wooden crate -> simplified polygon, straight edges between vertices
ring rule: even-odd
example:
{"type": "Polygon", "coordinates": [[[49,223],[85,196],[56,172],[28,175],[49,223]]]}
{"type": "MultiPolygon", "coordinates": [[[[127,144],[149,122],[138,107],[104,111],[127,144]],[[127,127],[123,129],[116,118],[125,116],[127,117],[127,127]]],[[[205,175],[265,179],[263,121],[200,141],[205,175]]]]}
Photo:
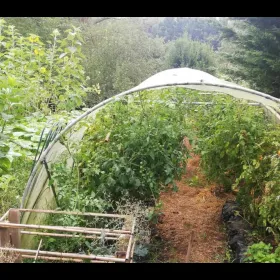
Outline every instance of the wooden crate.
{"type": "Polygon", "coordinates": [[[24,259],[28,259],[54,261],[61,261],[82,262],[86,260],[92,263],[102,263],[106,262],[119,263],[132,263],[135,244],[134,232],[136,220],[133,216],[112,214],[92,213],[88,213],[61,211],[33,209],[9,209],[0,219],[0,250],[11,253],[16,253],[17,255],[15,262],[20,262],[24,259]],[[117,249],[115,255],[107,256],[87,254],[68,253],[45,251],[41,251],[42,239],[40,240],[37,250],[23,249],[21,247],[21,236],[25,234],[39,236],[49,236],[55,238],[75,238],[81,237],[88,239],[100,239],[115,240],[117,249]],[[79,227],[61,226],[26,224],[20,224],[20,215],[24,212],[55,214],[89,216],[98,217],[123,219],[124,226],[118,230],[114,229],[79,227]],[[42,230],[47,231],[49,232],[43,232],[42,230]]]}

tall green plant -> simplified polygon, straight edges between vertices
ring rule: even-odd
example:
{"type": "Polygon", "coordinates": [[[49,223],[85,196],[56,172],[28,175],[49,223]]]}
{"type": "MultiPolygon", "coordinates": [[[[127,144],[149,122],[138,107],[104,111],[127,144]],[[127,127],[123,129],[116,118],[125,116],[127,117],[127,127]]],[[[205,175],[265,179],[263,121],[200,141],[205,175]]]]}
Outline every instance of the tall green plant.
{"type": "Polygon", "coordinates": [[[31,131],[23,125],[25,120],[24,117],[39,111],[46,115],[51,114],[54,110],[58,112],[65,110],[70,111],[83,104],[83,99],[88,89],[95,90],[86,86],[88,79],[85,74],[82,64],[84,57],[81,51],[81,46],[83,41],[80,30],[74,27],[65,31],[66,33],[64,38],[56,28],[51,35],[52,39],[45,44],[41,41],[39,36],[32,34],[26,37],[21,35],[13,25],[7,25],[4,19],[0,19],[0,119],[0,174],[8,172],[14,157],[21,154],[13,152],[15,145],[26,148],[27,144],[23,142],[30,139],[30,132],[38,132],[37,129],[31,131]],[[21,132],[21,141],[15,141],[21,132]]]}
{"type": "Polygon", "coordinates": [[[82,64],[84,57],[81,50],[83,40],[79,28],[74,27],[65,31],[66,35],[64,38],[56,28],[51,35],[51,40],[44,44],[37,35],[31,33],[28,37],[24,37],[16,31],[15,27],[7,25],[3,19],[0,20],[0,36],[1,50],[2,54],[0,60],[0,77],[2,82],[1,91],[9,89],[13,96],[17,95],[23,105],[24,113],[39,110],[48,113],[50,110],[48,103],[52,103],[57,110],[69,110],[82,105],[82,98],[86,93],[89,88],[86,85],[87,82],[82,64]]]}
{"type": "Polygon", "coordinates": [[[208,72],[213,74],[215,71],[215,54],[211,47],[205,43],[202,43],[197,41],[193,41],[185,34],[184,36],[171,43],[166,55],[166,59],[165,63],[167,68],[174,68],[187,67],[208,72]]]}

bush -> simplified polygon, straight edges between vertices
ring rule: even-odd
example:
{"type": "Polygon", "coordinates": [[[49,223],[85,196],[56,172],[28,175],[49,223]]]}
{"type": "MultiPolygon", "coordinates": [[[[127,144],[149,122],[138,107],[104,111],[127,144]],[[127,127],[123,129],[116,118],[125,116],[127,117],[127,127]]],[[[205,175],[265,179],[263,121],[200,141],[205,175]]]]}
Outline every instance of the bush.
{"type": "Polygon", "coordinates": [[[184,170],[184,162],[187,152],[182,143],[184,135],[184,122],[182,117],[182,113],[177,110],[172,108],[165,104],[152,104],[143,94],[132,103],[126,104],[120,101],[103,109],[97,116],[93,124],[91,124],[83,141],[78,157],[79,164],[81,172],[81,178],[90,189],[99,194],[109,192],[113,199],[115,200],[127,193],[132,197],[140,199],[148,200],[157,198],[163,186],[170,184],[175,185],[174,180],[179,178],[184,170]],[[104,141],[109,132],[109,141],[104,141]],[[136,102],[141,102],[137,106],[136,102]]]}
{"type": "Polygon", "coordinates": [[[196,115],[196,123],[198,130],[198,146],[197,151],[201,154],[202,166],[208,178],[215,181],[224,186],[226,190],[232,190],[237,192],[237,201],[241,204],[244,214],[254,225],[273,233],[276,239],[279,240],[280,226],[280,187],[279,183],[280,177],[280,141],[279,143],[280,132],[279,125],[269,123],[265,118],[263,109],[247,105],[241,102],[222,97],[217,99],[218,104],[210,108],[206,109],[201,108],[196,115]]]}
{"type": "Polygon", "coordinates": [[[154,39],[148,36],[139,24],[134,23],[129,19],[124,19],[120,21],[104,22],[100,25],[94,25],[88,28],[84,31],[85,43],[82,49],[87,57],[85,65],[86,71],[94,84],[99,84],[103,95],[97,96],[88,92],[87,101],[87,106],[92,106],[101,101],[125,90],[132,88],[151,76],[162,70],[165,47],[162,39],[158,38],[154,39]]]}
{"type": "Polygon", "coordinates": [[[166,56],[166,68],[174,68],[187,67],[208,72],[208,73],[215,74],[215,54],[211,47],[205,43],[201,43],[197,41],[193,41],[186,36],[178,39],[173,43],[172,42],[166,56]]]}
{"type": "Polygon", "coordinates": [[[265,123],[263,110],[258,108],[247,106],[245,102],[236,101],[231,98],[222,97],[216,99],[216,105],[206,109],[202,108],[198,113],[197,119],[198,135],[198,150],[201,154],[202,164],[204,170],[209,178],[215,180],[229,190],[234,182],[241,174],[245,165],[257,158],[260,148],[254,143],[259,142],[260,137],[264,134],[265,123]]]}
{"type": "Polygon", "coordinates": [[[245,259],[246,262],[265,263],[280,263],[280,247],[276,248],[275,252],[273,254],[272,251],[272,247],[270,244],[266,244],[262,242],[260,242],[250,246],[245,254],[246,258],[245,259]]]}
{"type": "Polygon", "coordinates": [[[0,49],[1,53],[0,74],[0,102],[0,108],[5,112],[23,114],[40,110],[47,114],[51,111],[50,104],[54,106],[56,110],[71,110],[82,104],[82,98],[87,90],[87,82],[82,64],[84,57],[81,51],[81,46],[83,41],[80,30],[74,27],[66,31],[63,37],[57,28],[50,34],[51,40],[45,44],[41,41],[39,36],[32,34],[26,37],[17,32],[15,26],[6,24],[5,20],[0,19],[0,49]]]}

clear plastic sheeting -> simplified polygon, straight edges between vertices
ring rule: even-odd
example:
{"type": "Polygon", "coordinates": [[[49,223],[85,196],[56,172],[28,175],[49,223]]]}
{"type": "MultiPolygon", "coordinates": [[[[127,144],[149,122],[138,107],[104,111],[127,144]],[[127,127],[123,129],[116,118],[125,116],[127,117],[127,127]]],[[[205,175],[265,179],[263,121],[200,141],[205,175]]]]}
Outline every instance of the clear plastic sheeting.
{"type": "MultiPolygon", "coordinates": [[[[136,87],[116,95],[96,105],[77,118],[71,121],[55,138],[49,145],[47,149],[43,152],[40,158],[34,167],[26,186],[23,197],[21,207],[35,209],[47,209],[56,207],[53,194],[49,185],[49,178],[44,163],[47,163],[51,168],[51,164],[61,160],[62,156],[68,155],[67,162],[70,166],[73,160],[70,154],[68,153],[63,141],[60,141],[62,136],[66,136],[67,140],[78,146],[81,141],[87,128],[80,122],[90,117],[94,119],[96,112],[108,104],[115,101],[124,96],[132,94],[140,91],[168,87],[184,87],[201,91],[222,93],[231,95],[236,98],[240,98],[260,103],[264,108],[267,114],[273,117],[276,122],[280,121],[279,110],[280,100],[267,94],[256,91],[231,83],[219,79],[207,73],[201,71],[188,68],[180,68],[176,69],[171,69],[163,71],[151,77],[144,81],[136,87]],[[77,130],[73,133],[70,133],[74,127],[77,130]]],[[[38,223],[36,215],[25,212],[22,216],[22,221],[26,223],[38,223]]],[[[33,242],[30,238],[26,243],[33,242]]]]}
{"type": "Polygon", "coordinates": [[[204,91],[210,91],[223,93],[228,94],[236,98],[239,98],[254,101],[273,107],[276,111],[280,112],[280,99],[274,97],[264,93],[246,88],[233,83],[222,80],[215,77],[205,72],[198,70],[187,68],[178,68],[176,69],[171,69],[163,71],[152,76],[143,82],[133,89],[139,91],[147,88],[164,87],[173,86],[177,86],[181,85],[188,88],[204,91]]]}
{"type": "Polygon", "coordinates": [[[182,84],[187,82],[190,83],[198,83],[205,82],[214,84],[219,83],[221,83],[221,80],[205,72],[198,70],[187,68],[177,68],[175,69],[171,69],[163,71],[152,76],[144,81],[138,86],[139,88],[144,87],[146,87],[168,83],[173,83],[182,84]]]}

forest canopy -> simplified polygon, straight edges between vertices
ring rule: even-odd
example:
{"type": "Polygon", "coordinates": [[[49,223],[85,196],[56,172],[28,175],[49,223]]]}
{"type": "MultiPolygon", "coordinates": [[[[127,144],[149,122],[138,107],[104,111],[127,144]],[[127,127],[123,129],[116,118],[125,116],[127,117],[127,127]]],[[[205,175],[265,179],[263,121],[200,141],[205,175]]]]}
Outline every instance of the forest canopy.
{"type": "Polygon", "coordinates": [[[46,46],[50,46],[50,35],[56,29],[62,34],[72,28],[77,28],[83,40],[79,49],[84,56],[81,63],[83,67],[90,86],[100,85],[101,95],[96,95],[95,91],[89,91],[84,99],[87,106],[91,106],[99,101],[136,85],[153,74],[169,68],[188,67],[205,71],[227,80],[248,86],[254,89],[279,97],[279,86],[280,60],[279,55],[280,41],[280,17],[227,17],[221,18],[207,17],[88,17],[8,17],[4,18],[8,25],[14,26],[15,30],[25,37],[35,33],[46,46]]]}

